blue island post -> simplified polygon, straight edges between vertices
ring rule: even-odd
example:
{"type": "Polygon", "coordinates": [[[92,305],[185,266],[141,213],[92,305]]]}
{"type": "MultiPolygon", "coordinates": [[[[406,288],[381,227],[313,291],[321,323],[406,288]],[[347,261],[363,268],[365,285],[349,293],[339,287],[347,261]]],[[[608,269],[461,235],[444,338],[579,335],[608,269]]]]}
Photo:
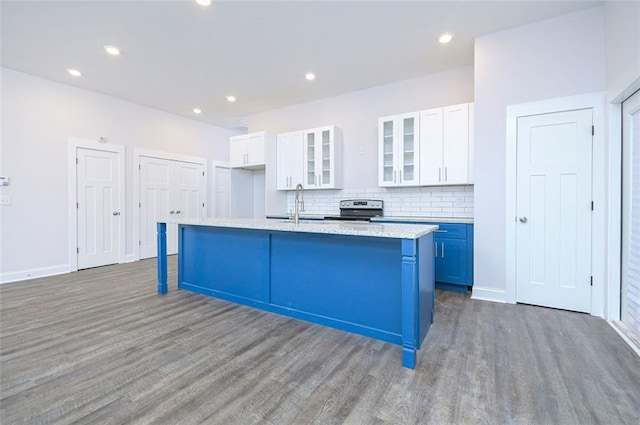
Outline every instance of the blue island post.
{"type": "MultiPolygon", "coordinates": [[[[416,368],[416,354],[433,321],[435,298],[434,247],[433,232],[438,226],[383,224],[310,223],[297,225],[290,223],[235,219],[181,220],[178,226],[178,288],[240,304],[385,341],[401,346],[403,367],[416,368]]],[[[158,223],[158,294],[167,294],[166,223],[158,223]]]]}

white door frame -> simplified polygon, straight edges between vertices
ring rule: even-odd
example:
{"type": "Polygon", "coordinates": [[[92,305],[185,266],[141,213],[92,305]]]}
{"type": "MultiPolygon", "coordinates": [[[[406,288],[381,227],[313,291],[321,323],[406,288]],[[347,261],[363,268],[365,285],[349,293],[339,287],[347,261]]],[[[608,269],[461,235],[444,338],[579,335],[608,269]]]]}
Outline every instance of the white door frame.
{"type": "Polygon", "coordinates": [[[600,316],[604,315],[605,293],[607,286],[607,265],[608,261],[607,242],[607,220],[609,205],[607,198],[607,157],[605,115],[605,92],[599,92],[553,99],[507,106],[506,169],[506,213],[505,217],[506,235],[506,278],[505,301],[516,304],[516,197],[517,121],[519,117],[572,110],[592,109],[595,132],[593,139],[592,197],[595,207],[592,218],[592,269],[593,281],[590,314],[600,316]]]}
{"type": "Polygon", "coordinates": [[[90,140],[69,137],[68,142],[68,244],[69,268],[70,272],[78,270],[77,243],[77,210],[76,206],[77,202],[77,169],[76,165],[77,149],[79,148],[110,152],[119,154],[119,162],[118,166],[120,175],[119,189],[119,199],[118,201],[121,206],[121,218],[118,222],[119,241],[118,254],[118,263],[124,263],[126,242],[125,235],[126,223],[125,192],[126,188],[125,183],[126,178],[125,173],[125,146],[107,143],[101,143],[90,140]]]}
{"type": "MultiPolygon", "coordinates": [[[[621,191],[622,171],[621,167],[622,155],[622,102],[634,93],[640,89],[640,77],[615,97],[608,106],[609,118],[609,160],[608,164],[609,170],[609,195],[610,217],[621,217],[622,205],[621,191]]],[[[610,255],[608,277],[610,284],[607,291],[607,308],[605,316],[606,320],[621,320],[621,292],[622,288],[621,263],[621,223],[613,220],[609,220],[609,236],[607,242],[610,255]]]]}
{"type": "MultiPolygon", "coordinates": [[[[133,240],[132,240],[134,255],[134,260],[140,260],[140,211],[139,207],[140,199],[140,180],[139,169],[141,162],[141,157],[147,157],[193,163],[204,166],[205,173],[208,173],[207,162],[206,158],[147,149],[134,148],[133,155],[133,167],[132,171],[133,177],[133,233],[133,240]]],[[[204,184],[204,195],[205,209],[207,212],[209,208],[208,195],[208,180],[205,175],[204,184]]]]}

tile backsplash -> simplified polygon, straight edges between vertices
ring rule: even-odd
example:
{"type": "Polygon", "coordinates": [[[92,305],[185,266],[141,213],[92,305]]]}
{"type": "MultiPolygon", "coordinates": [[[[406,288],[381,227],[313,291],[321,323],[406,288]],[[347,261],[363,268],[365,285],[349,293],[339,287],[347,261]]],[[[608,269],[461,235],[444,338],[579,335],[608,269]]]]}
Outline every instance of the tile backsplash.
{"type": "MultiPolygon", "coordinates": [[[[315,215],[339,215],[339,201],[349,199],[380,199],[384,201],[384,216],[432,217],[463,218],[473,218],[474,188],[471,184],[470,186],[438,186],[434,187],[384,188],[375,187],[370,188],[332,190],[304,190],[305,210],[302,214],[315,215]]],[[[294,192],[289,192],[287,198],[287,212],[293,211],[294,203],[294,192]]]]}

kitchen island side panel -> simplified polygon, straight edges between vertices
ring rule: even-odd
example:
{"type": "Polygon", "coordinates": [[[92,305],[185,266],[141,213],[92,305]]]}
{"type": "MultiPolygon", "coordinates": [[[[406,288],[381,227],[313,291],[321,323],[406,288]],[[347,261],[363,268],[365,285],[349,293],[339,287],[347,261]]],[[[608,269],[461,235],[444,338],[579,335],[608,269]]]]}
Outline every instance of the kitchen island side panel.
{"type": "Polygon", "coordinates": [[[401,332],[401,240],[380,238],[316,234],[294,234],[282,232],[273,234],[271,244],[271,304],[338,320],[346,323],[378,330],[399,336],[401,332]]]}
{"type": "Polygon", "coordinates": [[[190,290],[198,289],[202,292],[210,294],[215,291],[258,302],[268,302],[269,252],[269,233],[263,231],[182,225],[179,227],[178,280],[178,287],[182,289],[188,284],[190,290]]]}

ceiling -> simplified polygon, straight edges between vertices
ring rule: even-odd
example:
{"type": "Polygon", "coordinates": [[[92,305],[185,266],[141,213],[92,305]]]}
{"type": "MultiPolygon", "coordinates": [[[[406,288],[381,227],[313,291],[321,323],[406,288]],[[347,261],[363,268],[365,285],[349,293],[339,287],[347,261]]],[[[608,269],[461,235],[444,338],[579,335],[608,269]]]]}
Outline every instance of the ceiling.
{"type": "Polygon", "coordinates": [[[173,1],[1,1],[1,63],[4,67],[97,92],[226,128],[246,129],[246,116],[264,111],[473,64],[474,37],[602,4],[598,1],[338,1],[261,1],[217,0],[207,9],[190,0],[173,1]],[[444,31],[454,34],[453,42],[441,46],[435,39],[444,31]],[[121,51],[120,56],[109,56],[102,48],[106,45],[116,45],[121,51]],[[83,73],[82,77],[72,77],[65,71],[74,67],[83,73]],[[318,78],[310,82],[304,78],[306,72],[314,72],[318,78]],[[237,96],[234,104],[225,100],[228,95],[237,96]],[[199,116],[191,112],[196,107],[203,111],[199,116]]]}

